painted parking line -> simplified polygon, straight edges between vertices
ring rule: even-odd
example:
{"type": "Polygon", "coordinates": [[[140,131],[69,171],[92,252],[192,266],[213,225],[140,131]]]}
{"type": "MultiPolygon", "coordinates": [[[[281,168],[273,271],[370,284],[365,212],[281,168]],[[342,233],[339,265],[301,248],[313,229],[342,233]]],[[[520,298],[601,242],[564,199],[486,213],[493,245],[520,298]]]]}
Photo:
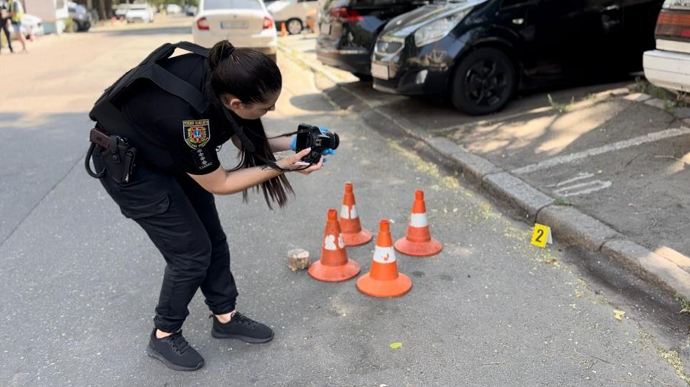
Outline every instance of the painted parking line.
{"type": "Polygon", "coordinates": [[[525,166],[512,170],[512,174],[523,175],[550,168],[556,166],[571,163],[575,161],[610,152],[628,148],[669,138],[690,134],[690,128],[686,127],[680,127],[656,132],[626,140],[617,142],[600,147],[594,148],[588,150],[567,155],[554,157],[537,163],[525,166]]]}

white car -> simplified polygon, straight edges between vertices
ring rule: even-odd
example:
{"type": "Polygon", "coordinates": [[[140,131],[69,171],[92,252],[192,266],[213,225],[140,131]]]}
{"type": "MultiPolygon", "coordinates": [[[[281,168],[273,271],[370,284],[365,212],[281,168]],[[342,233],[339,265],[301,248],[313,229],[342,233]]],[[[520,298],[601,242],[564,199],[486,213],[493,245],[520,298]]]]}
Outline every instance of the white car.
{"type": "MultiPolygon", "coordinates": [[[[44,29],[42,19],[36,16],[28,14],[24,14],[21,27],[23,35],[29,40],[32,31],[35,36],[40,36],[44,35],[44,29]]],[[[16,39],[14,35],[13,34],[13,39],[16,39]]]]}
{"type": "Polygon", "coordinates": [[[256,49],[269,55],[275,60],[277,52],[277,35],[273,19],[267,10],[262,0],[200,0],[197,13],[192,27],[193,41],[197,44],[210,48],[218,42],[226,39],[236,47],[246,47],[256,49]]]}
{"type": "Polygon", "coordinates": [[[310,11],[319,9],[319,4],[318,0],[279,0],[271,3],[267,8],[272,15],[278,27],[285,23],[287,32],[292,35],[300,34],[303,29],[307,27],[307,16],[310,11]]]}
{"type": "Polygon", "coordinates": [[[128,9],[129,9],[130,4],[118,4],[115,9],[114,12],[115,17],[120,20],[124,19],[128,9]]]}
{"type": "Polygon", "coordinates": [[[175,4],[168,4],[166,7],[166,13],[171,14],[175,14],[180,13],[182,12],[182,8],[179,5],[175,4]]]}
{"type": "Polygon", "coordinates": [[[153,10],[148,4],[144,3],[145,4],[131,4],[126,13],[125,17],[126,23],[143,22],[149,23],[153,22],[154,14],[153,10]]]}
{"type": "Polygon", "coordinates": [[[657,24],[655,35],[656,39],[656,50],[644,52],[643,63],[645,76],[651,83],[664,88],[690,93],[690,0],[665,0],[657,24]]]}

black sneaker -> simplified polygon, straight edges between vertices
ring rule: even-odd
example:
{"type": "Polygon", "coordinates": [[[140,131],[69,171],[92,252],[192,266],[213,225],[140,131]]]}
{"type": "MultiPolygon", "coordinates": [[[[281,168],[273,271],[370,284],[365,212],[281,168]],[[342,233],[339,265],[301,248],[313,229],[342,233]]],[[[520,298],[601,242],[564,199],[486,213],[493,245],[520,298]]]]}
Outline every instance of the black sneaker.
{"type": "Polygon", "coordinates": [[[180,330],[167,337],[160,339],[156,338],[156,329],[154,329],[151,335],[150,341],[146,351],[148,355],[163,362],[166,366],[174,370],[181,371],[194,371],[204,367],[204,359],[194,348],[193,349],[182,335],[182,331],[180,330]]]}
{"type": "Polygon", "coordinates": [[[238,312],[235,312],[230,321],[224,324],[219,321],[215,315],[210,315],[213,319],[213,327],[211,333],[214,338],[223,339],[233,338],[241,340],[248,343],[265,343],[271,341],[274,336],[274,332],[267,326],[261,323],[255,321],[245,316],[238,312]]]}

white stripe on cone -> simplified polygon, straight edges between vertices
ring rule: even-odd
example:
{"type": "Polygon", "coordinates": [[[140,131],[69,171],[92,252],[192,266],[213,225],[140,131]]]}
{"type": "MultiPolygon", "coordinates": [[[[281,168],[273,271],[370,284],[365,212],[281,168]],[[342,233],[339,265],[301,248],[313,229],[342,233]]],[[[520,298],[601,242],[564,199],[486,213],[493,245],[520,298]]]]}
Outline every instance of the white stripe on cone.
{"type": "Polygon", "coordinates": [[[425,213],[417,214],[419,213],[412,213],[410,222],[410,226],[419,228],[428,226],[428,221],[427,214],[425,213]]]}
{"type": "Polygon", "coordinates": [[[358,218],[357,210],[355,205],[354,204],[351,208],[345,205],[343,205],[341,209],[341,215],[340,213],[341,218],[346,219],[354,219],[358,218]]]}
{"type": "Polygon", "coordinates": [[[396,257],[394,249],[391,247],[382,247],[376,246],[374,254],[373,260],[380,263],[392,263],[396,261],[396,257]]]}

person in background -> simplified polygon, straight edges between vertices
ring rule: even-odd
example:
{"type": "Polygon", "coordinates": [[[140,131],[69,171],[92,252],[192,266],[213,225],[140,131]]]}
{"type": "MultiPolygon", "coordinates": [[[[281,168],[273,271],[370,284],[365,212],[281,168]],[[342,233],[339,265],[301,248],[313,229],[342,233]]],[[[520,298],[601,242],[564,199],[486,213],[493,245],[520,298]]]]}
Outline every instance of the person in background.
{"type": "Polygon", "coordinates": [[[16,35],[20,41],[22,45],[22,52],[24,53],[28,52],[26,48],[26,40],[24,35],[22,31],[22,22],[24,14],[23,6],[19,0],[10,0],[9,7],[9,13],[12,26],[16,35]]]}
{"type": "MultiPolygon", "coordinates": [[[[13,50],[11,42],[10,23],[9,5],[6,0],[0,0],[0,30],[4,32],[10,52],[13,53],[13,50]]],[[[0,44],[0,52],[2,47],[0,44]]]]}

